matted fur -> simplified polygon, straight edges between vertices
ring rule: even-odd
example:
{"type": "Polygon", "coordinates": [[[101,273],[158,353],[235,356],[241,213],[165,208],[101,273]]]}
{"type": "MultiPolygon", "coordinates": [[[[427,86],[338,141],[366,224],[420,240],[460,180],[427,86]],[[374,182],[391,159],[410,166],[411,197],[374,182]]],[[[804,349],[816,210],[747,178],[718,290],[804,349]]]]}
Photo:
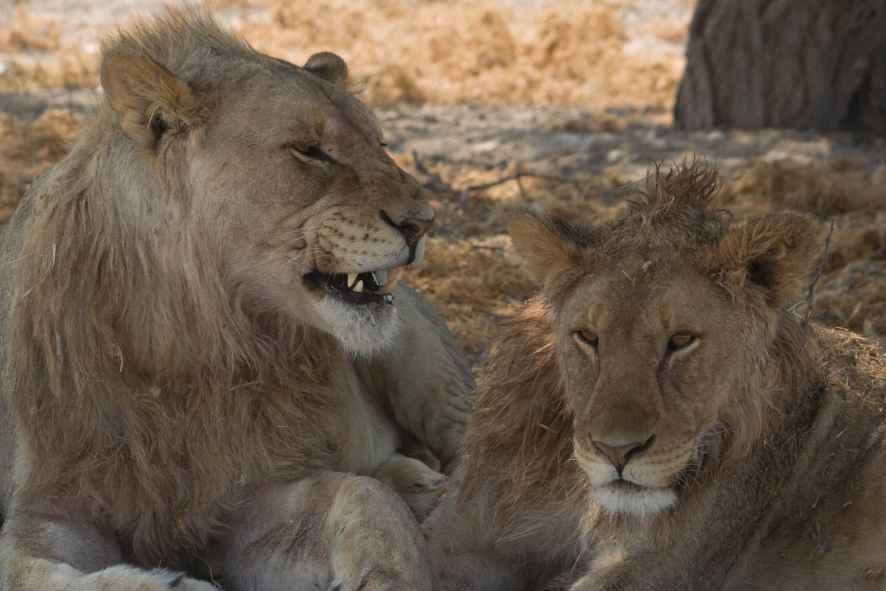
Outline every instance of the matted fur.
{"type": "MultiPolygon", "coordinates": [[[[395,292],[399,324],[393,324],[380,353],[362,360],[328,330],[320,329],[277,303],[278,284],[262,285],[251,262],[231,260],[242,250],[263,249],[298,268],[346,273],[344,259],[308,230],[353,222],[364,203],[411,215],[411,208],[424,208],[413,180],[397,168],[378,145],[368,145],[354,166],[370,166],[375,178],[344,170],[339,184],[324,182],[332,213],[323,218],[314,185],[292,187],[292,199],[241,210],[282,217],[261,242],[247,242],[227,207],[243,207],[243,195],[233,194],[211,217],[200,213],[209,198],[198,193],[189,159],[226,123],[212,118],[241,78],[266,81],[279,96],[295,87],[294,111],[336,107],[338,132],[360,137],[349,125],[372,126],[364,107],[298,68],[257,52],[198,10],[171,11],[119,34],[103,44],[103,81],[115,86],[66,158],[36,181],[6,233],[7,291],[5,396],[16,421],[18,435],[16,489],[11,515],[44,514],[114,533],[124,560],[146,567],[186,568],[207,560],[210,546],[226,535],[246,507],[257,512],[254,491],[335,470],[369,473],[387,458],[352,459],[353,449],[377,444],[380,454],[404,437],[415,438],[446,462],[457,450],[467,412],[470,377],[444,324],[416,294],[401,286],[395,292]],[[409,369],[396,366],[401,346],[420,357],[409,369]],[[380,440],[360,442],[362,421],[380,440]],[[297,215],[306,218],[298,228],[287,225],[297,215]]],[[[53,535],[13,523],[6,533],[13,538],[13,559],[7,548],[4,576],[13,591],[22,585],[14,552],[39,552],[53,535]]],[[[409,527],[405,524],[404,552],[418,561],[423,553],[409,527]]],[[[400,505],[375,512],[393,528],[401,517],[400,505]]],[[[347,479],[330,475],[331,489],[359,495],[347,479]]],[[[244,165],[262,147],[243,145],[241,158],[227,168],[244,165]]],[[[248,171],[258,191],[273,168],[248,171]]],[[[313,171],[280,150],[281,166],[313,171]]],[[[66,551],[83,553],[89,542],[72,538],[66,551]]],[[[142,588],[135,579],[117,581],[119,589],[142,588]]],[[[331,493],[315,502],[348,504],[331,493]]],[[[64,552],[55,548],[44,558],[65,561],[64,552]]],[[[59,585],[74,571],[61,569],[54,578],[59,585]]],[[[247,115],[259,119],[265,103],[261,101],[247,115]]],[[[420,585],[425,573],[411,573],[410,585],[420,585]]],[[[375,230],[361,226],[367,244],[375,230]]],[[[362,583],[349,579],[346,589],[362,583]]],[[[336,153],[347,164],[348,153],[336,153]]]]}
{"type": "Polygon", "coordinates": [[[543,300],[536,298],[528,303],[515,318],[507,320],[484,365],[475,400],[471,424],[475,427],[468,430],[462,462],[465,466],[466,479],[462,490],[463,502],[468,502],[481,489],[491,486],[496,492],[497,520],[504,524],[517,520],[524,506],[533,505],[551,495],[566,495],[572,505],[583,505],[586,492],[585,480],[573,459],[572,416],[560,391],[560,376],[557,368],[549,308],[543,300]]]}
{"type": "MultiPolygon", "coordinates": [[[[886,399],[886,359],[876,345],[848,333],[808,326],[786,309],[800,294],[820,248],[813,224],[790,213],[737,223],[711,205],[718,186],[716,171],[697,161],[665,171],[656,167],[645,190],[621,218],[605,226],[589,227],[545,217],[516,222],[512,229],[515,245],[542,288],[504,327],[481,370],[460,473],[461,483],[426,522],[439,590],[569,588],[575,591],[625,591],[687,589],[761,589],[850,588],[854,581],[869,580],[875,589],[886,564],[885,478],[877,468],[886,456],[883,440],[886,399]],[[618,286],[608,305],[626,311],[623,323],[671,293],[709,301],[711,308],[695,307],[696,313],[729,310],[741,323],[723,354],[735,372],[711,425],[695,435],[694,456],[667,491],[655,491],[644,506],[606,488],[598,499],[582,463],[595,460],[584,430],[595,423],[572,375],[574,341],[567,316],[597,285],[618,286]],[[705,278],[687,291],[656,291],[655,287],[685,276],[705,278]]],[[[646,363],[639,347],[635,357],[625,353],[626,375],[642,374],[646,363]]],[[[601,337],[605,365],[619,354],[601,337]]],[[[707,395],[716,395],[710,375],[691,374],[712,385],[707,395]]],[[[719,346],[703,336],[700,347],[719,346]]],[[[657,430],[653,451],[666,433],[657,430]]],[[[724,316],[724,327],[735,325],[724,316]]]]}

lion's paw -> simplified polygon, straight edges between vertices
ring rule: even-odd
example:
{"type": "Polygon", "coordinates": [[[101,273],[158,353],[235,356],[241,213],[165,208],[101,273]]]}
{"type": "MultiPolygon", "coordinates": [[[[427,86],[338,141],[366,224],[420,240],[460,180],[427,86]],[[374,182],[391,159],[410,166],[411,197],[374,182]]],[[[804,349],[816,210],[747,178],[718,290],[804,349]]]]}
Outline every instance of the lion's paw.
{"type": "MultiPolygon", "coordinates": [[[[218,591],[218,588],[210,583],[188,577],[181,573],[160,569],[148,571],[125,565],[117,565],[93,573],[87,576],[87,579],[94,579],[95,587],[111,589],[122,591],[168,591],[172,590],[179,591],[218,591]]],[[[92,587],[87,583],[86,588],[92,587]]]]}
{"type": "Polygon", "coordinates": [[[168,584],[169,589],[174,589],[177,591],[218,591],[218,588],[212,584],[204,581],[187,577],[183,574],[179,574],[171,581],[168,584]]]}
{"type": "Polygon", "coordinates": [[[406,503],[412,511],[418,521],[422,522],[436,506],[445,489],[446,477],[417,459],[407,457],[396,453],[390,460],[376,470],[374,477],[392,488],[406,503]]]}

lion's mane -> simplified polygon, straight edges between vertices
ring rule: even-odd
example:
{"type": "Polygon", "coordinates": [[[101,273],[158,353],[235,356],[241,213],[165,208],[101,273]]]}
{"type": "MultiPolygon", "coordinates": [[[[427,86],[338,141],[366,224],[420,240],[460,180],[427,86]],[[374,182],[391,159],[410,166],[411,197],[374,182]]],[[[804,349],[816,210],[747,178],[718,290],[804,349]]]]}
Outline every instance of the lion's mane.
{"type": "MultiPolygon", "coordinates": [[[[180,225],[192,206],[186,182],[175,175],[153,175],[112,141],[110,106],[102,100],[94,121],[85,129],[68,157],[35,183],[7,233],[8,268],[16,286],[8,313],[6,396],[15,413],[24,460],[33,455],[43,459],[39,465],[29,463],[19,498],[77,498],[90,513],[131,536],[133,558],[174,565],[178,557],[204,546],[217,526],[218,506],[232,511],[237,489],[260,475],[264,479],[296,479],[333,452],[337,435],[325,432],[323,417],[331,411],[323,387],[338,355],[330,337],[296,324],[251,298],[247,285],[232,293],[219,273],[221,254],[207,247],[209,227],[193,227],[185,233],[162,233],[157,227],[180,225]],[[299,425],[298,434],[278,425],[299,425]]],[[[201,66],[185,57],[221,53],[233,60],[254,53],[250,47],[200,14],[172,12],[152,25],[117,37],[104,46],[105,53],[138,48],[174,72],[201,66]]],[[[179,156],[174,147],[163,155],[167,172],[179,156]]],[[[207,72],[202,91],[211,96],[211,73],[207,72]]]]}

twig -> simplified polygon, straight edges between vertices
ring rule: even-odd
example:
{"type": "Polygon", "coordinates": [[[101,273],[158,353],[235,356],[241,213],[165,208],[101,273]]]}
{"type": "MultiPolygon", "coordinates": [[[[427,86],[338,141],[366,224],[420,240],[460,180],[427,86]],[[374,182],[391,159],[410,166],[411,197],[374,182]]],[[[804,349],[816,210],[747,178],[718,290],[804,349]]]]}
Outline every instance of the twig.
{"type": "Polygon", "coordinates": [[[829,225],[829,230],[826,239],[822,256],[817,267],[815,275],[809,286],[806,300],[807,308],[803,322],[804,326],[808,323],[812,312],[814,302],[815,290],[817,283],[823,274],[825,265],[829,256],[829,253],[834,226],[834,220],[832,219],[829,225]]]}
{"type": "Polygon", "coordinates": [[[412,150],[412,155],[415,167],[418,172],[427,176],[433,176],[431,172],[426,168],[420,158],[416,150],[412,150]]]}
{"type": "MultiPolygon", "coordinates": [[[[527,200],[527,193],[522,182],[520,177],[515,179],[515,180],[520,193],[522,199],[525,201],[527,200]]],[[[518,172],[522,170],[518,165],[518,172]]]]}
{"type": "Polygon", "coordinates": [[[485,183],[469,186],[464,189],[465,192],[482,191],[512,181],[517,181],[519,186],[519,179],[527,177],[536,178],[561,182],[566,183],[580,183],[581,179],[532,172],[530,171],[518,171],[518,172],[502,177],[496,180],[485,183]]]}
{"type": "Polygon", "coordinates": [[[412,155],[416,171],[430,179],[424,184],[431,186],[435,191],[444,192],[459,193],[454,188],[443,180],[438,174],[431,171],[426,167],[418,155],[417,151],[413,150],[412,155]]]}

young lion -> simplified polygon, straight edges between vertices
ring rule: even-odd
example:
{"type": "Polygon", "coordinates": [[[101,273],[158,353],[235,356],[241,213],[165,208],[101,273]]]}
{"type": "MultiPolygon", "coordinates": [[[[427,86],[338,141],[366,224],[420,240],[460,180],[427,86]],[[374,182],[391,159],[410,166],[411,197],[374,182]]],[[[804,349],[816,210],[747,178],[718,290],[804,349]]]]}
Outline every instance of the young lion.
{"type": "Polygon", "coordinates": [[[713,171],[697,164],[654,174],[644,195],[618,220],[596,228],[543,217],[523,217],[510,230],[515,246],[542,289],[508,325],[481,374],[457,494],[448,494],[426,523],[439,590],[477,591],[568,588],[572,591],[883,589],[886,584],[886,421],[886,359],[877,345],[847,332],[809,326],[787,309],[803,293],[820,247],[818,226],[800,214],[780,213],[736,224],[709,204],[718,182],[713,171]]]}
{"type": "MultiPolygon", "coordinates": [[[[443,485],[428,466],[399,454],[407,445],[448,464],[459,449],[469,409],[470,374],[444,324],[422,297],[395,281],[399,268],[420,261],[433,215],[416,182],[389,158],[373,115],[346,88],[347,66],[333,53],[316,54],[301,67],[259,53],[198,11],[171,11],[105,42],[100,75],[104,94],[95,117],[66,158],[36,181],[5,233],[1,318],[4,405],[15,420],[15,441],[1,411],[0,481],[6,521],[0,542],[0,587],[6,591],[205,591],[213,588],[193,575],[222,580],[227,590],[427,590],[431,586],[425,543],[407,505],[373,473],[409,496],[418,476],[427,489],[443,485]],[[7,470],[15,446],[14,488],[7,470]]],[[[407,498],[423,514],[440,490],[423,490],[424,496],[407,498]]]]}

